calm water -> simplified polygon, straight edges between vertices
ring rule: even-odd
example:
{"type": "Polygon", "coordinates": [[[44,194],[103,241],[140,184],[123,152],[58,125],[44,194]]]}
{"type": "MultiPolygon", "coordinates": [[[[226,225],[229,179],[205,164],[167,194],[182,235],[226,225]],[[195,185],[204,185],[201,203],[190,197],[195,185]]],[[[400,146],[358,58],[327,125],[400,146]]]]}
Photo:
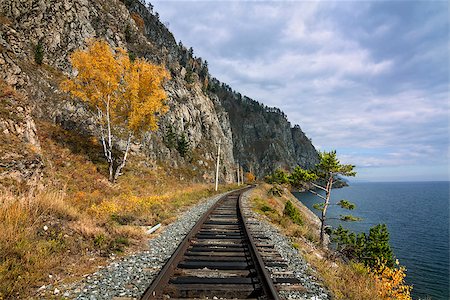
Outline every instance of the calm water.
{"type": "MultiPolygon", "coordinates": [[[[449,182],[421,182],[399,183],[351,183],[351,186],[332,191],[332,201],[336,202],[343,198],[354,202],[357,206],[351,214],[362,217],[364,221],[356,222],[344,222],[343,226],[355,231],[363,231],[367,232],[370,227],[379,223],[386,223],[390,233],[391,245],[401,264],[407,266],[407,282],[413,285],[413,299],[426,298],[435,300],[450,299],[449,292],[449,182]]],[[[318,212],[311,207],[314,203],[319,202],[317,197],[309,193],[295,193],[296,197],[312,210],[318,212]]],[[[333,205],[329,212],[329,216],[336,216],[349,212],[333,205]]]]}

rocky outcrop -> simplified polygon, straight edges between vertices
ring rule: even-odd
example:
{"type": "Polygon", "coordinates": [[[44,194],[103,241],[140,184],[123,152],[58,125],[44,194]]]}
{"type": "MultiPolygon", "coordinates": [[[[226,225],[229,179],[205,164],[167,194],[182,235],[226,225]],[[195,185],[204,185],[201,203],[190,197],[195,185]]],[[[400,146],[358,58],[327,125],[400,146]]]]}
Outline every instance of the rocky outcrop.
{"type": "Polygon", "coordinates": [[[233,136],[235,157],[244,168],[251,171],[258,177],[262,177],[278,168],[290,170],[298,165],[304,168],[311,168],[318,163],[318,154],[311,142],[302,131],[298,125],[292,127],[285,114],[277,108],[269,107],[265,106],[258,102],[233,91],[230,87],[216,80],[212,80],[211,87],[212,92],[218,95],[221,105],[225,108],[229,115],[233,136]]]}
{"type": "MultiPolygon", "coordinates": [[[[199,180],[213,180],[217,143],[221,142],[222,156],[221,181],[232,181],[237,159],[243,164],[245,171],[254,171],[259,177],[276,167],[309,166],[315,158],[315,150],[300,130],[292,129],[283,114],[258,109],[244,101],[230,102],[235,95],[227,90],[213,90],[206,63],[193,55],[193,51],[177,43],[171,33],[159,20],[157,14],[147,9],[137,0],[38,0],[0,0],[0,78],[23,94],[35,118],[50,120],[67,129],[94,136],[98,134],[92,115],[82,102],[71,99],[59,89],[60,82],[72,72],[68,57],[74,50],[84,47],[88,38],[102,38],[112,46],[126,48],[131,55],[145,58],[155,63],[165,65],[173,77],[166,85],[170,110],[161,120],[158,132],[145,132],[140,140],[136,140],[132,148],[134,152],[148,155],[155,163],[174,168],[186,165],[193,170],[199,180]],[[187,153],[180,150],[177,144],[182,139],[189,148],[187,153]],[[42,64],[36,64],[36,54],[40,51],[42,55],[42,64]]],[[[126,143],[116,139],[115,143],[120,150],[126,143]]]]}
{"type": "Polygon", "coordinates": [[[40,144],[37,136],[35,123],[31,116],[31,112],[25,101],[25,98],[3,82],[0,82],[0,182],[0,186],[8,186],[18,191],[19,190],[35,186],[42,175],[43,163],[40,144]]]}

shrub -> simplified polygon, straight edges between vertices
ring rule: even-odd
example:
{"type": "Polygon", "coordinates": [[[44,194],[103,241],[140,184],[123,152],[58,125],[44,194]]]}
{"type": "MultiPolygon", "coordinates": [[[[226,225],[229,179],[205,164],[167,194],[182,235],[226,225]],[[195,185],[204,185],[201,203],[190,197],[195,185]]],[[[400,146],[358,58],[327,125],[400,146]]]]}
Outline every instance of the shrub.
{"type": "Polygon", "coordinates": [[[135,61],[137,57],[136,54],[130,51],[128,55],[131,62],[134,62],[135,61]]]}
{"type": "Polygon", "coordinates": [[[251,172],[247,172],[245,175],[245,181],[248,183],[252,183],[254,182],[256,178],[254,174],[251,172]]]}
{"type": "Polygon", "coordinates": [[[44,52],[42,39],[40,39],[34,49],[34,57],[35,61],[38,65],[42,65],[44,56],[44,52]]]}
{"type": "Polygon", "coordinates": [[[275,210],[267,205],[264,204],[261,208],[261,211],[266,212],[274,212],[275,210]]]}
{"type": "Polygon", "coordinates": [[[271,196],[281,197],[283,193],[283,191],[282,187],[278,185],[275,185],[268,190],[268,195],[271,196]]]}
{"type": "Polygon", "coordinates": [[[399,266],[398,260],[395,267],[389,267],[385,262],[379,261],[374,267],[369,270],[375,280],[378,289],[378,293],[382,298],[387,300],[391,299],[404,300],[412,300],[410,293],[412,289],[412,286],[406,284],[404,280],[406,276],[406,271],[405,267],[399,266]]]}
{"type": "Polygon", "coordinates": [[[284,211],[283,213],[291,219],[293,223],[300,225],[304,224],[303,223],[299,210],[289,201],[287,201],[285,205],[284,211]]]}

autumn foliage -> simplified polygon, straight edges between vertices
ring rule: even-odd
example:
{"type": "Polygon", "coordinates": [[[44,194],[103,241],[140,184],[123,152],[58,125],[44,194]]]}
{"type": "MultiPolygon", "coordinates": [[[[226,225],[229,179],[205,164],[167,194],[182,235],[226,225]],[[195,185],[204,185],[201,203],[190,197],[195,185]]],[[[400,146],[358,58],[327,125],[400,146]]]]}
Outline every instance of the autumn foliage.
{"type": "Polygon", "coordinates": [[[164,67],[151,64],[143,59],[130,60],[129,56],[125,50],[121,48],[112,49],[105,41],[92,39],[88,43],[88,48],[84,50],[77,50],[69,57],[73,67],[76,71],[75,76],[62,82],[62,89],[77,98],[87,103],[93,112],[100,131],[104,154],[109,164],[109,179],[113,182],[117,179],[124,167],[132,138],[147,130],[156,130],[159,116],[169,110],[164,103],[166,94],[162,86],[165,80],[171,77],[164,67]],[[125,138],[127,142],[126,148],[121,159],[113,156],[113,141],[118,138],[125,138]]]}
{"type": "Polygon", "coordinates": [[[401,300],[412,300],[410,293],[413,287],[405,283],[406,272],[406,268],[399,265],[398,261],[396,261],[396,266],[392,267],[388,267],[386,263],[380,262],[374,267],[368,270],[375,280],[378,292],[382,299],[391,300],[392,299],[401,300]]]}
{"type": "Polygon", "coordinates": [[[245,174],[245,182],[249,183],[253,183],[254,182],[256,178],[254,174],[252,172],[248,172],[246,173],[245,174]]]}

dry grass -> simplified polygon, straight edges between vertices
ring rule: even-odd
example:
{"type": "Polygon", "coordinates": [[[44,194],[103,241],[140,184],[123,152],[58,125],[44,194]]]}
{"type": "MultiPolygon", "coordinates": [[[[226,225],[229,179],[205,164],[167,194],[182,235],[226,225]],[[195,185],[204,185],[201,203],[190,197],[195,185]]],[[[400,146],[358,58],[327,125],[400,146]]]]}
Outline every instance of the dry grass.
{"type": "Polygon", "coordinates": [[[140,15],[136,13],[132,13],[131,16],[139,30],[140,30],[143,34],[145,25],[144,21],[140,15]]]}
{"type": "Polygon", "coordinates": [[[361,300],[359,299],[376,300],[383,300],[378,294],[378,291],[374,281],[367,272],[367,271],[362,265],[353,263],[346,263],[333,259],[320,257],[312,253],[304,255],[307,260],[314,268],[323,280],[326,286],[336,299],[361,300]]]}
{"type": "Polygon", "coordinates": [[[269,196],[268,192],[272,185],[262,184],[253,190],[251,196],[254,210],[261,214],[271,222],[278,226],[285,235],[291,238],[293,245],[311,265],[314,269],[310,272],[320,278],[331,293],[335,299],[350,300],[376,300],[381,299],[378,295],[378,291],[374,280],[368,275],[367,270],[362,265],[353,263],[345,263],[334,257],[332,253],[321,249],[318,245],[319,237],[319,228],[320,224],[316,216],[302,204],[286,189],[281,197],[269,196]],[[296,225],[283,214],[284,205],[289,200],[295,205],[300,212],[303,221],[303,225],[296,225]]]}
{"type": "MultiPolygon", "coordinates": [[[[45,188],[33,194],[15,193],[4,191],[0,194],[0,299],[29,298],[35,296],[36,289],[42,285],[67,280],[74,280],[81,275],[94,270],[98,265],[106,262],[111,253],[115,253],[119,255],[144,248],[146,236],[142,225],[152,225],[171,222],[183,211],[206,197],[216,194],[211,185],[201,184],[194,184],[188,180],[180,181],[178,175],[167,175],[162,167],[146,167],[143,158],[131,157],[130,163],[116,185],[110,184],[105,177],[107,165],[103,161],[101,147],[95,139],[75,134],[48,123],[39,122],[40,141],[46,166],[46,172],[43,182],[45,188]]],[[[223,186],[219,192],[235,188],[232,186],[223,186]]]]}
{"type": "Polygon", "coordinates": [[[61,256],[55,254],[65,247],[65,242],[63,237],[56,226],[44,225],[51,214],[66,219],[74,219],[78,217],[77,211],[63,203],[63,196],[57,192],[40,193],[34,196],[25,196],[19,197],[10,193],[4,192],[0,196],[0,223],[2,227],[0,234],[0,286],[0,297],[11,298],[18,297],[26,293],[25,289],[29,285],[39,285],[54,267],[59,263],[61,256]]]}

